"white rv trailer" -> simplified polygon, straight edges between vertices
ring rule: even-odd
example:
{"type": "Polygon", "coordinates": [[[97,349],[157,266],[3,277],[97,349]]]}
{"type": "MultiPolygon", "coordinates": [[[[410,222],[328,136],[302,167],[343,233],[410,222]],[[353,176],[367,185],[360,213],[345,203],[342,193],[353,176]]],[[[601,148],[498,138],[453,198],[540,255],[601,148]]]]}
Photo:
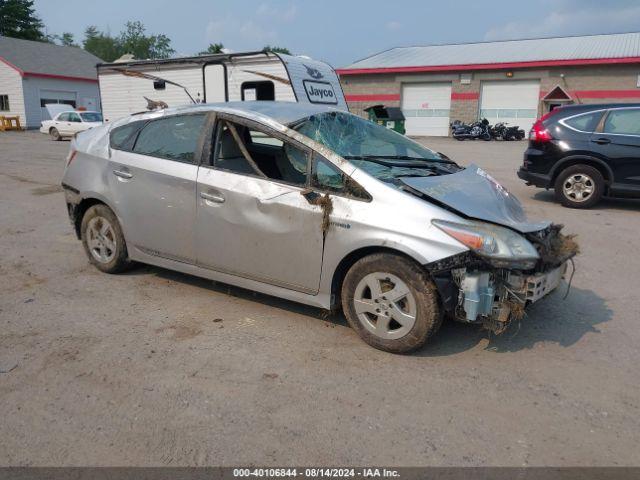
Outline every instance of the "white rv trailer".
{"type": "Polygon", "coordinates": [[[249,52],[245,53],[207,55],[192,57],[157,60],[135,60],[124,62],[98,64],[97,68],[103,116],[108,121],[146,110],[149,100],[171,107],[193,103],[209,103],[231,101],[270,100],[333,105],[337,108],[347,110],[347,104],[336,73],[330,65],[304,57],[264,52],[249,52]]]}

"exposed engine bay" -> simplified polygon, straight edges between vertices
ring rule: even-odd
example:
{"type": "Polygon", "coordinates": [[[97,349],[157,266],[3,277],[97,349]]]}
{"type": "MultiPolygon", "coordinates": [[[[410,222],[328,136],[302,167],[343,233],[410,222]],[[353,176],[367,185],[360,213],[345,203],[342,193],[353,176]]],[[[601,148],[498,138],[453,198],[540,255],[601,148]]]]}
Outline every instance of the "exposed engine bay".
{"type": "Polygon", "coordinates": [[[425,266],[432,275],[441,294],[446,312],[456,320],[468,323],[476,323],[496,334],[503,333],[512,321],[518,321],[524,317],[526,307],[542,298],[553,291],[559,286],[567,271],[567,265],[580,250],[573,236],[566,236],[561,233],[562,225],[553,224],[543,230],[527,234],[527,239],[536,247],[540,258],[533,269],[526,270],[498,268],[471,252],[454,256],[425,266]]]}

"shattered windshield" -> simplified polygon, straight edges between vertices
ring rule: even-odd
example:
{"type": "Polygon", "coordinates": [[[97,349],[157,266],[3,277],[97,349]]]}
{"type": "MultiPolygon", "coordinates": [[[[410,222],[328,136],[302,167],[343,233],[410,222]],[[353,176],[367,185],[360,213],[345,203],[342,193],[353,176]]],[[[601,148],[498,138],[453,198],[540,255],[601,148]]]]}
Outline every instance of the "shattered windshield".
{"type": "Polygon", "coordinates": [[[454,172],[458,170],[454,163],[398,133],[352,114],[341,112],[328,112],[312,116],[293,126],[297,131],[326,146],[358,167],[377,178],[386,181],[408,176],[428,176],[454,172]]]}

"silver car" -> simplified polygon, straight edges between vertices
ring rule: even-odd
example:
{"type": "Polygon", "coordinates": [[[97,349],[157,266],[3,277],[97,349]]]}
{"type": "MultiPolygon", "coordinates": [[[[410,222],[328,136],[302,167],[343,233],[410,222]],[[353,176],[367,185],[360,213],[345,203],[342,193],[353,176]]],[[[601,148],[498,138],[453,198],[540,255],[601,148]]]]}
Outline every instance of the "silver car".
{"type": "Polygon", "coordinates": [[[407,352],[420,347],[438,330],[444,317],[482,325],[498,334],[524,314],[524,308],[558,287],[569,260],[577,251],[574,241],[549,222],[528,222],[518,201],[485,171],[474,165],[462,168],[442,154],[436,153],[405,137],[352,114],[329,107],[301,103],[243,102],[201,105],[140,114],[81,133],[73,140],[63,181],[70,219],[91,263],[104,272],[119,273],[138,261],[238,286],[325,309],[342,309],[351,327],[371,346],[393,352],[407,352]]]}

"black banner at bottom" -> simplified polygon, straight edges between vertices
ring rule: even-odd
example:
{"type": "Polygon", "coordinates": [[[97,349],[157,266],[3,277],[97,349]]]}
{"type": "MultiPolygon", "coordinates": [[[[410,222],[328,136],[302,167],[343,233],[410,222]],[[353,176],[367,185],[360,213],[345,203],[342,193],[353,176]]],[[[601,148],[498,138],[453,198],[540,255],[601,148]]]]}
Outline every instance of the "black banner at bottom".
{"type": "Polygon", "coordinates": [[[421,480],[455,480],[459,479],[472,480],[528,480],[533,479],[566,480],[613,480],[640,479],[640,467],[443,467],[252,467],[50,467],[0,467],[0,480],[192,480],[263,479],[273,480],[300,479],[368,479],[421,480]]]}

